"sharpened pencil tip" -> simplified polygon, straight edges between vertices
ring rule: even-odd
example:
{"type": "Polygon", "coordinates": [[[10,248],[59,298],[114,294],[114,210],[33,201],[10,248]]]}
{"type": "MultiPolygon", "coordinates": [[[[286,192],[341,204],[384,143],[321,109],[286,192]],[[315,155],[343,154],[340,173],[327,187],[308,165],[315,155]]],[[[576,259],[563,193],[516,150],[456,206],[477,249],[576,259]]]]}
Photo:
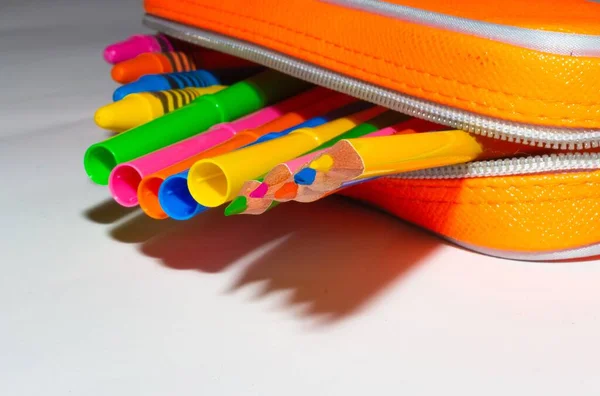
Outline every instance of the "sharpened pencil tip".
{"type": "Polygon", "coordinates": [[[268,186],[266,183],[262,182],[257,188],[252,191],[249,195],[250,198],[263,198],[266,194],[268,191],[268,186]]]}
{"type": "Polygon", "coordinates": [[[225,212],[224,211],[225,216],[229,216],[239,214],[243,212],[247,209],[247,201],[246,197],[240,196],[241,197],[237,197],[226,207],[225,212]]]}
{"type": "Polygon", "coordinates": [[[316,170],[317,171],[323,172],[327,172],[333,167],[334,163],[334,161],[331,155],[327,154],[322,155],[311,162],[309,167],[316,170]]]}
{"type": "Polygon", "coordinates": [[[277,191],[276,190],[275,197],[277,199],[290,199],[294,198],[297,193],[298,189],[298,188],[297,184],[290,182],[289,182],[285,184],[277,191]]]}
{"type": "Polygon", "coordinates": [[[314,181],[316,176],[316,172],[314,169],[310,168],[304,168],[295,175],[294,176],[294,180],[297,184],[302,185],[311,185],[314,181]]]}

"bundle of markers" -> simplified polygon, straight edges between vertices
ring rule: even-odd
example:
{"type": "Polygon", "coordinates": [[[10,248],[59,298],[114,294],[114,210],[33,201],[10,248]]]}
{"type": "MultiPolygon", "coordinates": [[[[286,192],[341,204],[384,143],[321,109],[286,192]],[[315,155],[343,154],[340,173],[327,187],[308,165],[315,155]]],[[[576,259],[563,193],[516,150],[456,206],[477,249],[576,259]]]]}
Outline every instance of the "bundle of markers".
{"type": "Polygon", "coordinates": [[[113,93],[114,102],[96,111],[95,120],[100,127],[116,132],[113,137],[90,146],[84,156],[85,171],[93,182],[108,186],[116,202],[127,207],[139,205],[148,216],[157,219],[171,218],[181,220],[189,219],[209,209],[227,204],[225,214],[262,214],[284,201],[313,202],[347,187],[382,177],[415,170],[462,163],[478,159],[504,156],[507,150],[490,149],[492,139],[477,138],[464,132],[410,117],[300,80],[232,56],[191,45],[163,35],[139,35],[109,46],[104,53],[105,59],[114,65],[111,73],[114,80],[124,84],[113,93]]]}

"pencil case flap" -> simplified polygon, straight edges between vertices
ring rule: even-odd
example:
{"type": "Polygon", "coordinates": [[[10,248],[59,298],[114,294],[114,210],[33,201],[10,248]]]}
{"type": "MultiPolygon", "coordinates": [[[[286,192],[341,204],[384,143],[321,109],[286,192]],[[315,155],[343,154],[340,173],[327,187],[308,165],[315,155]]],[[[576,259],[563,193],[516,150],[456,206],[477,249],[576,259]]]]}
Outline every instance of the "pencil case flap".
{"type": "Polygon", "coordinates": [[[273,0],[145,0],[146,11],[151,15],[241,40],[379,87],[473,114],[539,126],[592,129],[600,127],[600,30],[600,5],[597,1],[577,0],[547,0],[532,2],[509,0],[499,2],[388,0],[289,0],[285,2],[273,0]]]}

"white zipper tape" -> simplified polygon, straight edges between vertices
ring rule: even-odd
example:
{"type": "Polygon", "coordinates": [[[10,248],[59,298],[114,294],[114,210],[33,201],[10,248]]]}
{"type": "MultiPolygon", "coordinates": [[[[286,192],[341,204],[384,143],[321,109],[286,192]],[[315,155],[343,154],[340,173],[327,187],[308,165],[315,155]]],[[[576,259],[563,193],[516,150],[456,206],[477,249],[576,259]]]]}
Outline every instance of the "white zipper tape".
{"type": "Polygon", "coordinates": [[[411,23],[415,23],[459,33],[467,34],[516,46],[552,54],[572,56],[593,57],[600,57],[600,36],[539,30],[493,23],[452,16],[377,0],[321,0],[321,1],[398,19],[411,23]]]}
{"type": "Polygon", "coordinates": [[[527,157],[472,162],[463,164],[408,172],[389,177],[404,179],[450,179],[505,176],[574,171],[600,170],[600,155],[596,153],[559,153],[561,154],[542,155],[527,157]]]}
{"type": "Polygon", "coordinates": [[[600,254],[600,244],[595,244],[571,249],[543,252],[524,252],[485,248],[478,246],[466,243],[444,236],[439,236],[447,240],[452,243],[462,247],[468,250],[489,256],[511,260],[524,261],[553,261],[592,257],[600,254]]]}

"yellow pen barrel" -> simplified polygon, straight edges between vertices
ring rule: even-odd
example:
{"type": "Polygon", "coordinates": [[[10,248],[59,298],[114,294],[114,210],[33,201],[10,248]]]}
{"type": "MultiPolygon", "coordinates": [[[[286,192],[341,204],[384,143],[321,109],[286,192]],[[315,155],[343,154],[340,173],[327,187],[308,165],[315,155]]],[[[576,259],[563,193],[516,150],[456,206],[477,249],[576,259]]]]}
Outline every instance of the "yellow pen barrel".
{"type": "Polygon", "coordinates": [[[264,174],[280,163],[295,158],[304,153],[311,150],[356,126],[364,121],[364,116],[351,116],[336,120],[314,128],[303,128],[292,132],[288,135],[215,157],[198,161],[191,168],[188,175],[188,188],[193,198],[200,204],[207,207],[215,207],[232,200],[242,187],[244,182],[264,174]]]}
{"type": "Polygon", "coordinates": [[[345,142],[349,142],[361,157],[364,168],[361,178],[380,176],[416,170],[456,164],[471,161],[479,156],[482,152],[482,148],[474,137],[463,131],[445,131],[443,132],[436,132],[390,136],[365,139],[349,139],[345,142]]]}

